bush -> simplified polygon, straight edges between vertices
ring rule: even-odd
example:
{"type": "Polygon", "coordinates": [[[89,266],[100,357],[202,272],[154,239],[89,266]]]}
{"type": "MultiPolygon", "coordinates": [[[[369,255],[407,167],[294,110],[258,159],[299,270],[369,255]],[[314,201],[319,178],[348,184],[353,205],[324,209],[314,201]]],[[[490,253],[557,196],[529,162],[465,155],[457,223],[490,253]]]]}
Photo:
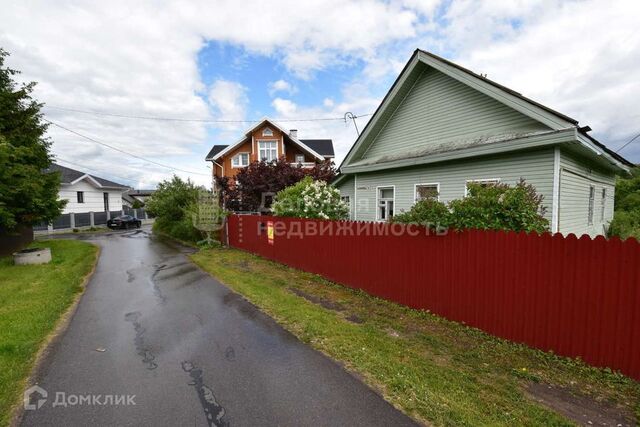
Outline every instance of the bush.
{"type": "Polygon", "coordinates": [[[451,214],[446,204],[443,203],[434,199],[423,199],[425,200],[418,201],[409,211],[398,214],[393,217],[391,221],[396,222],[410,224],[419,224],[431,227],[437,226],[447,228],[450,226],[451,220],[451,214]]]}
{"type": "Polygon", "coordinates": [[[513,187],[506,184],[498,184],[487,186],[475,183],[469,183],[467,196],[463,199],[453,200],[447,205],[438,201],[429,199],[418,202],[407,212],[394,216],[393,221],[404,223],[412,223],[425,225],[430,224],[461,230],[470,228],[479,229],[544,232],[548,230],[548,220],[544,218],[545,210],[542,205],[543,196],[537,194],[534,187],[521,180],[517,185],[513,187]]]}
{"type": "Polygon", "coordinates": [[[544,216],[545,210],[542,204],[543,196],[538,194],[532,185],[526,184],[524,180],[520,180],[516,186],[512,187],[506,184],[498,184],[486,186],[476,183],[469,183],[467,197],[457,200],[453,200],[448,204],[451,211],[451,227],[457,229],[465,229],[469,228],[478,229],[536,232],[540,233],[548,230],[549,226],[548,220],[544,216]]]}
{"type": "Polygon", "coordinates": [[[631,172],[631,178],[618,178],[615,191],[615,208],[614,217],[609,227],[608,232],[608,236],[617,236],[623,239],[633,237],[640,240],[640,168],[636,167],[631,172]]]}
{"type": "Polygon", "coordinates": [[[146,203],[146,209],[148,213],[156,218],[153,228],[155,230],[181,240],[189,242],[197,242],[203,238],[202,234],[194,225],[190,213],[194,211],[198,201],[198,196],[201,189],[197,187],[189,180],[185,181],[174,175],[172,179],[161,182],[156,190],[146,203]]]}
{"type": "Polygon", "coordinates": [[[639,209],[627,211],[623,210],[615,210],[614,217],[610,224],[608,232],[609,236],[617,236],[622,239],[626,239],[632,237],[640,241],[640,207],[639,209]]]}
{"type": "Polygon", "coordinates": [[[341,200],[339,190],[330,186],[324,181],[314,181],[309,175],[296,184],[288,187],[277,193],[272,208],[275,215],[278,216],[321,219],[345,219],[348,217],[349,209],[348,205],[341,200]]]}

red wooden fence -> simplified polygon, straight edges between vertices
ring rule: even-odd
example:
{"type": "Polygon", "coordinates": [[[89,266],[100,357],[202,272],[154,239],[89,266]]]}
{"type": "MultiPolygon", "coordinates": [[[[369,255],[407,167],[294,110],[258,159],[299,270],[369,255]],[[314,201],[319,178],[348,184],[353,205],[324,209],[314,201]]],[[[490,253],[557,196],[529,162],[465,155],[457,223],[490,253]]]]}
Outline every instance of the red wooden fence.
{"type": "Polygon", "coordinates": [[[609,367],[640,380],[640,244],[632,239],[622,242],[617,239],[567,237],[507,232],[479,231],[451,232],[445,235],[426,235],[425,230],[413,227],[404,233],[388,224],[325,221],[234,215],[228,220],[228,235],[230,245],[308,272],[319,274],[335,282],[418,309],[427,309],[438,315],[476,327],[494,335],[566,356],[579,357],[592,365],[609,367]],[[267,236],[267,221],[274,223],[274,238],[270,245],[267,236]]]}

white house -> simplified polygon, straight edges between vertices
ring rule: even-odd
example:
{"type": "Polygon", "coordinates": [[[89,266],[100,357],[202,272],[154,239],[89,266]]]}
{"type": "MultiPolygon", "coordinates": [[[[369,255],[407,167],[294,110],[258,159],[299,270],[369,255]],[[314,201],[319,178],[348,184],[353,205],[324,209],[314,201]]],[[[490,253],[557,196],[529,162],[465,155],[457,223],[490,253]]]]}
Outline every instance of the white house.
{"type": "Polygon", "coordinates": [[[72,169],[56,164],[52,164],[48,171],[58,171],[61,175],[61,186],[59,192],[59,199],[66,199],[68,202],[62,214],[76,213],[118,211],[122,211],[122,196],[124,192],[128,191],[130,187],[120,184],[92,175],[72,169]]]}

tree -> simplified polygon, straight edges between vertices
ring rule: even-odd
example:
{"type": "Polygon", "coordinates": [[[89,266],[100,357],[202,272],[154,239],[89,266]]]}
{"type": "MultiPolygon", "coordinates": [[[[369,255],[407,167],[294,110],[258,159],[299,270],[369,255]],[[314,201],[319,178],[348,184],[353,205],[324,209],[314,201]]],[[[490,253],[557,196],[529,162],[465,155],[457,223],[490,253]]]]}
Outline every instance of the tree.
{"type": "Polygon", "coordinates": [[[196,186],[189,180],[185,181],[174,175],[170,180],[166,180],[158,184],[157,189],[146,202],[145,206],[148,213],[156,218],[154,224],[154,230],[160,231],[178,239],[192,242],[196,242],[202,239],[202,234],[194,225],[192,215],[197,209],[199,194],[202,189],[196,186]]]}
{"type": "Polygon", "coordinates": [[[472,228],[477,229],[523,231],[529,232],[534,231],[540,233],[548,230],[548,220],[544,217],[545,209],[542,205],[543,196],[538,194],[533,186],[522,180],[514,187],[507,184],[497,184],[486,186],[476,183],[469,183],[467,196],[461,199],[453,200],[446,204],[433,200],[427,200],[416,203],[409,212],[398,214],[392,219],[396,222],[411,223],[452,228],[459,230],[472,228]]]}
{"type": "Polygon", "coordinates": [[[347,218],[349,211],[348,205],[341,200],[340,194],[339,190],[329,185],[324,181],[314,181],[311,176],[307,176],[297,183],[284,189],[277,193],[273,207],[274,215],[279,216],[320,219],[331,219],[335,220],[347,218]]]}
{"type": "Polygon", "coordinates": [[[44,221],[48,222],[60,215],[67,201],[58,200],[58,192],[61,178],[57,172],[44,172],[53,163],[49,151],[52,142],[45,135],[47,125],[42,122],[41,104],[36,102],[31,96],[35,83],[19,84],[13,80],[18,71],[5,67],[3,62],[9,54],[0,48],[0,228],[11,232],[21,225],[33,225],[44,221]]]}
{"type": "Polygon", "coordinates": [[[216,186],[219,190],[222,202],[227,209],[234,211],[255,211],[268,209],[270,205],[270,199],[278,192],[302,180],[305,176],[309,176],[315,180],[331,181],[335,175],[335,170],[332,162],[328,161],[316,165],[312,168],[306,169],[300,166],[291,164],[282,157],[275,162],[255,161],[239,171],[235,177],[235,182],[227,177],[216,177],[216,186]]]}
{"type": "Polygon", "coordinates": [[[615,191],[615,208],[614,217],[610,225],[608,232],[609,236],[618,236],[624,239],[629,237],[633,237],[640,240],[640,167],[635,167],[631,172],[631,176],[627,178],[618,178],[615,191]]]}

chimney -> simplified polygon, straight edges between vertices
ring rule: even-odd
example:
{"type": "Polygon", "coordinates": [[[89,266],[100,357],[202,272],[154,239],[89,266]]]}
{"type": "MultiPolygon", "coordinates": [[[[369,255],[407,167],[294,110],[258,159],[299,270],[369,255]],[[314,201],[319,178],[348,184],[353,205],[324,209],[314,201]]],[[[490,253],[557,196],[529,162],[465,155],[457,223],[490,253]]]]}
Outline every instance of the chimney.
{"type": "Polygon", "coordinates": [[[292,138],[296,138],[297,140],[297,129],[290,129],[289,134],[289,136],[292,138]]]}

